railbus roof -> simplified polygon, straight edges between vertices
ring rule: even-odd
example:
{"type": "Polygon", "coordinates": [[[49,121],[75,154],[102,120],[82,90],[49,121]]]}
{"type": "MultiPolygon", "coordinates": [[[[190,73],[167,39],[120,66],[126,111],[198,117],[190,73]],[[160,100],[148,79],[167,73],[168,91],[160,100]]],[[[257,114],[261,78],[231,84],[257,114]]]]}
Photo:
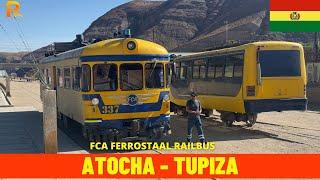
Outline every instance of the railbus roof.
{"type": "Polygon", "coordinates": [[[124,56],[130,56],[139,55],[142,57],[155,57],[164,58],[168,59],[169,55],[167,50],[162,46],[158,44],[153,42],[135,38],[119,38],[115,39],[111,39],[102,41],[89,45],[76,49],[71,50],[44,58],[39,63],[48,63],[67,59],[78,58],[88,58],[108,56],[108,57],[119,56],[119,55],[124,56]],[[133,42],[136,44],[136,48],[131,51],[127,49],[127,42],[133,42]]]}
{"type": "Polygon", "coordinates": [[[236,45],[236,46],[218,49],[211,50],[200,52],[190,54],[182,56],[177,56],[174,60],[174,61],[191,60],[197,58],[201,58],[209,56],[216,55],[222,53],[230,53],[242,51],[246,48],[250,46],[259,46],[278,45],[285,45],[289,46],[302,47],[302,45],[298,43],[294,42],[280,41],[261,41],[257,42],[253,42],[240,45],[236,45]]]}

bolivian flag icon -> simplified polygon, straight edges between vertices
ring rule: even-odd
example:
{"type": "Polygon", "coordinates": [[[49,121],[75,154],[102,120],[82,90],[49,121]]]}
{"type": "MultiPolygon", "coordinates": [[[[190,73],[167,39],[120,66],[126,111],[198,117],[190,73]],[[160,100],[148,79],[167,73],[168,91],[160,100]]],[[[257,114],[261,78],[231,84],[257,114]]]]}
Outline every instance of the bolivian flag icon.
{"type": "Polygon", "coordinates": [[[320,32],[320,0],[270,0],[270,31],[281,32],[320,32]]]}

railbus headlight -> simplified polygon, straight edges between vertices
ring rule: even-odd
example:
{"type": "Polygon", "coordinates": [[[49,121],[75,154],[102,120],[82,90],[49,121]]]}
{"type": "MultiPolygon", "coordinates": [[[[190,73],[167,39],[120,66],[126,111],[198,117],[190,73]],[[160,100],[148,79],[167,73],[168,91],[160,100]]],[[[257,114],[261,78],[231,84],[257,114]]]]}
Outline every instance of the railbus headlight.
{"type": "Polygon", "coordinates": [[[96,105],[95,106],[99,104],[99,99],[97,98],[93,98],[91,102],[92,102],[92,105],[96,105]]]}
{"type": "Polygon", "coordinates": [[[136,43],[132,41],[129,41],[127,45],[127,48],[130,50],[134,50],[136,47],[136,43]]]}
{"type": "Polygon", "coordinates": [[[169,101],[170,97],[169,99],[169,95],[165,95],[163,98],[163,101],[169,101]]]}

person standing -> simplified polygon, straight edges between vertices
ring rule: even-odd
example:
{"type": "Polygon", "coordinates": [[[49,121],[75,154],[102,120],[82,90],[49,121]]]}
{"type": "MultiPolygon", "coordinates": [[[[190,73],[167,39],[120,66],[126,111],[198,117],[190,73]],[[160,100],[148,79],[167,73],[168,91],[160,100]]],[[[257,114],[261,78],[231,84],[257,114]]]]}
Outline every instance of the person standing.
{"type": "Polygon", "coordinates": [[[203,131],[202,125],[202,121],[200,115],[202,110],[200,102],[196,97],[197,97],[196,93],[192,92],[191,95],[191,99],[187,101],[186,108],[187,113],[188,111],[188,121],[187,134],[188,132],[187,141],[190,142],[191,142],[192,138],[192,130],[195,125],[197,130],[200,142],[205,142],[205,137],[203,131]]]}

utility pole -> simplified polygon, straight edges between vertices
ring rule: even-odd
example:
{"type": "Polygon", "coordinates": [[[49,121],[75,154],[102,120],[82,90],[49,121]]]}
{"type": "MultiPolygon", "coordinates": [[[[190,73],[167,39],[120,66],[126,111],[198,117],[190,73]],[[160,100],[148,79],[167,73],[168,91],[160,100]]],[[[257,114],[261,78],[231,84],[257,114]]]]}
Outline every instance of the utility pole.
{"type": "Polygon", "coordinates": [[[226,41],[226,45],[228,45],[228,38],[229,40],[228,33],[229,28],[228,25],[228,21],[224,21],[226,30],[224,31],[226,31],[226,35],[225,39],[226,41]]]}
{"type": "Polygon", "coordinates": [[[315,53],[314,51],[315,55],[314,53],[315,61],[316,62],[320,61],[319,60],[319,51],[318,36],[318,32],[315,32],[314,47],[314,49],[315,53]]]}

